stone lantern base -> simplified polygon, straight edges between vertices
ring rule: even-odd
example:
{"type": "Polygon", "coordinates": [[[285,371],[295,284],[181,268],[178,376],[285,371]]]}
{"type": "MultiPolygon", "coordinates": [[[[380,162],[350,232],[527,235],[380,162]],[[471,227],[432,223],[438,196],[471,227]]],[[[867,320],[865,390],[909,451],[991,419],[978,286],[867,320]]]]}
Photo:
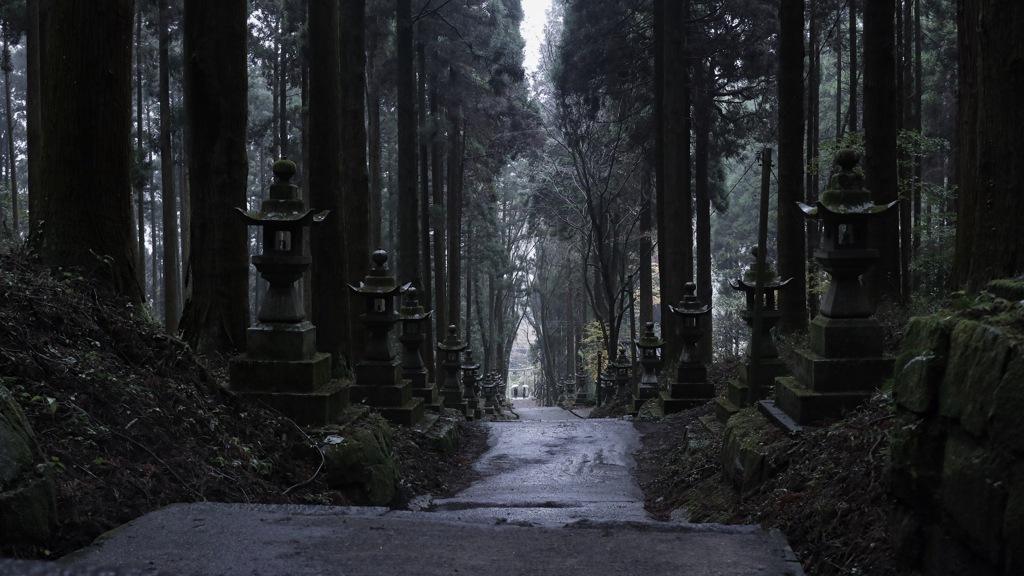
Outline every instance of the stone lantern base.
{"type": "Polygon", "coordinates": [[[663,414],[670,414],[701,405],[714,397],[714,385],[707,382],[707,367],[701,363],[684,363],[678,368],[676,382],[670,382],[667,390],[659,391],[659,401],[663,414]]]}
{"type": "Polygon", "coordinates": [[[750,384],[756,384],[759,400],[768,397],[774,388],[777,378],[787,375],[788,370],[784,362],[778,357],[753,359],[745,356],[740,365],[738,379],[730,380],[727,387],[726,396],[716,399],[716,414],[719,420],[723,423],[743,407],[750,405],[750,384]],[[751,374],[755,374],[755,381],[751,382],[751,374]],[[751,365],[756,363],[756,367],[751,365]]]}
{"type": "Polygon", "coordinates": [[[350,394],[352,401],[366,404],[375,408],[389,421],[396,424],[408,426],[414,425],[422,419],[424,411],[424,399],[414,396],[411,382],[402,378],[401,360],[395,359],[391,361],[361,361],[355,366],[356,384],[352,385],[350,394]]]}
{"type": "Polygon", "coordinates": [[[775,379],[775,405],[799,424],[808,424],[830,418],[837,418],[867,400],[892,374],[894,358],[882,355],[883,332],[880,324],[873,318],[856,318],[836,319],[819,315],[810,323],[810,349],[797,351],[795,373],[793,377],[775,379]]]}
{"type": "Polygon", "coordinates": [[[308,320],[296,324],[258,323],[247,330],[247,353],[231,360],[229,370],[231,390],[264,403],[299,423],[313,425],[330,423],[349,405],[349,387],[331,378],[331,355],[315,352],[315,328],[308,320]]]}

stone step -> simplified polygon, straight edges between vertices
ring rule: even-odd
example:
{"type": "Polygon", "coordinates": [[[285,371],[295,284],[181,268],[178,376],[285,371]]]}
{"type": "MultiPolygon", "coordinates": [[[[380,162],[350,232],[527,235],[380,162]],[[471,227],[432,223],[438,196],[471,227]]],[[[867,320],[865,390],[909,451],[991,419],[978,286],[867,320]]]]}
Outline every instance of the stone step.
{"type": "Polygon", "coordinates": [[[718,421],[724,424],[734,415],[739,412],[740,408],[738,405],[726,397],[720,397],[715,399],[715,414],[718,421]]]}
{"type": "Polygon", "coordinates": [[[664,415],[676,413],[688,409],[703,405],[711,399],[711,397],[674,397],[670,391],[661,391],[659,395],[659,404],[664,415]]]}
{"type": "Polygon", "coordinates": [[[405,426],[414,426],[423,418],[424,412],[424,403],[422,398],[412,398],[403,405],[387,406],[379,406],[375,407],[385,419],[394,424],[405,426]]]}
{"type": "Polygon", "coordinates": [[[233,391],[249,398],[256,400],[280,412],[301,425],[321,425],[333,422],[349,404],[349,386],[338,380],[334,380],[316,390],[309,392],[233,391]]]}
{"type": "Polygon", "coordinates": [[[874,391],[818,392],[807,389],[796,379],[792,377],[781,377],[776,380],[775,395],[775,404],[801,426],[819,422],[825,419],[837,419],[867,401],[874,391]]]}
{"type": "Polygon", "coordinates": [[[882,386],[886,380],[892,376],[895,358],[889,357],[826,358],[806,349],[796,351],[795,377],[811,391],[824,393],[839,392],[870,392],[882,386]]]}

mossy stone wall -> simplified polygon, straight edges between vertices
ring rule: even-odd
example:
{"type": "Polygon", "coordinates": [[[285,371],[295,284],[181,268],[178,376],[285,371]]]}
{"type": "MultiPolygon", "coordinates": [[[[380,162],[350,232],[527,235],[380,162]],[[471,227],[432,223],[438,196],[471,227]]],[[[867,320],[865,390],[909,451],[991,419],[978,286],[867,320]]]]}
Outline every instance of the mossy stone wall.
{"type": "Polygon", "coordinates": [[[887,476],[890,493],[902,504],[893,531],[901,559],[924,574],[1024,574],[1024,303],[995,296],[1006,293],[1005,284],[1021,281],[1003,281],[998,292],[992,290],[959,312],[911,319],[906,331],[902,350],[895,364],[893,393],[898,421],[891,440],[887,476]]]}

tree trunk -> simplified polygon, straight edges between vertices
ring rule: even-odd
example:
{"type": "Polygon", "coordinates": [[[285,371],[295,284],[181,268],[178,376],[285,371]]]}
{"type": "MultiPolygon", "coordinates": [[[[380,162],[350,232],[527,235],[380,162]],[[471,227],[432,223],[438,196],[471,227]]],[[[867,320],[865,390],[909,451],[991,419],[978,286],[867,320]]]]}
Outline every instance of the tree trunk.
{"type": "Polygon", "coordinates": [[[434,310],[433,319],[435,326],[435,339],[439,342],[444,340],[448,325],[446,280],[447,282],[446,263],[447,229],[445,213],[444,162],[440,130],[442,119],[440,113],[440,97],[437,74],[432,73],[430,85],[431,145],[432,206],[433,252],[434,269],[433,273],[434,285],[434,310]]]}
{"type": "MultiPolygon", "coordinates": [[[[420,219],[420,245],[422,283],[418,299],[429,307],[433,300],[434,278],[434,268],[432,264],[431,237],[431,199],[429,166],[431,166],[427,135],[427,114],[426,61],[425,48],[422,42],[417,45],[418,78],[417,83],[418,111],[418,131],[420,135],[418,151],[420,193],[419,197],[420,219]]],[[[431,316],[424,321],[424,333],[426,337],[422,347],[427,350],[432,350],[435,344],[433,323],[435,319],[431,316]]],[[[435,368],[433,354],[426,354],[423,359],[428,373],[428,379],[433,380],[435,368]]]]}
{"type": "Polygon", "coordinates": [[[42,162],[42,99],[41,88],[45,30],[48,0],[29,0],[26,51],[26,60],[27,92],[26,96],[28,167],[28,198],[29,218],[28,223],[30,243],[41,232],[40,227],[42,220],[43,207],[47,202],[44,192],[42,162]]]}
{"type": "MultiPolygon", "coordinates": [[[[367,167],[367,139],[365,97],[366,88],[365,13],[365,0],[345,0],[340,3],[341,28],[340,33],[341,57],[341,150],[342,204],[339,208],[339,216],[343,222],[343,243],[346,275],[349,282],[358,283],[368,274],[370,266],[370,253],[377,248],[370,244],[370,222],[371,200],[367,167]]],[[[339,298],[346,303],[341,323],[348,327],[347,356],[350,362],[354,362],[362,352],[361,345],[365,336],[364,327],[357,317],[362,305],[350,292],[339,298]]]]}
{"type": "Polygon", "coordinates": [[[62,2],[53,4],[48,17],[41,89],[42,97],[44,147],[41,161],[43,197],[39,234],[33,247],[46,265],[79,268],[137,306],[144,299],[136,276],[131,229],[131,95],[131,41],[134,9],[132,0],[113,0],[101,3],[62,2]]]}
{"type": "Polygon", "coordinates": [[[804,39],[803,30],[804,0],[781,0],[779,7],[780,32],[779,37],[778,99],[778,272],[782,278],[792,278],[789,284],[779,292],[778,304],[781,316],[777,329],[782,333],[791,333],[804,330],[807,325],[805,246],[805,218],[796,203],[803,200],[803,79],[804,39]]]}
{"type": "Polygon", "coordinates": [[[417,287],[421,286],[419,244],[419,204],[416,182],[416,139],[415,80],[411,0],[396,0],[396,64],[397,68],[396,89],[397,93],[398,187],[398,208],[397,215],[399,244],[398,242],[397,276],[401,282],[411,281],[417,287]]]}
{"type": "MultiPolygon", "coordinates": [[[[896,141],[898,132],[899,114],[896,87],[896,65],[894,20],[895,0],[876,0],[865,5],[864,16],[865,38],[872,38],[864,47],[864,134],[865,150],[864,167],[866,187],[871,191],[873,201],[878,205],[898,200],[897,151],[896,141]]],[[[879,248],[879,260],[865,273],[864,284],[870,301],[876,305],[883,300],[901,301],[899,210],[891,210],[873,220],[870,229],[874,247],[879,248]]]]}
{"type": "MultiPolygon", "coordinates": [[[[687,28],[689,0],[678,1],[666,0],[664,4],[664,52],[663,91],[664,113],[661,123],[664,127],[663,156],[664,185],[659,204],[663,219],[659,228],[659,266],[663,273],[661,277],[662,301],[667,303],[680,301],[683,285],[693,278],[693,244],[692,211],[690,180],[690,78],[688,69],[687,28]]],[[[668,358],[676,358],[680,349],[680,343],[674,331],[675,324],[671,314],[662,313],[663,332],[667,332],[664,352],[668,358]]]]}
{"type": "Polygon", "coordinates": [[[849,105],[848,109],[849,123],[849,131],[854,134],[858,129],[858,93],[857,40],[857,0],[848,0],[849,12],[849,105]]]}
{"type": "MultiPolygon", "coordinates": [[[[447,283],[447,320],[450,325],[461,326],[461,240],[462,190],[463,186],[462,161],[463,144],[461,102],[456,98],[450,102],[448,107],[449,127],[447,199],[447,283]]],[[[454,67],[450,69],[450,85],[457,86],[459,81],[457,72],[454,67]]]]}
{"type": "MultiPolygon", "coordinates": [[[[807,203],[813,205],[817,202],[819,194],[819,173],[812,168],[819,153],[820,123],[821,40],[818,24],[819,15],[818,0],[810,0],[809,9],[809,38],[808,71],[806,139],[806,179],[805,190],[807,203]]],[[[813,259],[813,253],[819,242],[818,221],[806,219],[806,246],[804,259],[813,272],[807,275],[807,306],[811,317],[816,316],[818,307],[816,263],[813,259]]],[[[837,127],[841,126],[837,116],[837,127]]]]}
{"type": "Polygon", "coordinates": [[[1024,76],[1020,69],[1024,56],[1024,44],[1020,43],[1019,32],[1024,22],[1024,3],[993,0],[957,0],[958,39],[960,48],[957,169],[960,198],[953,280],[956,286],[973,290],[981,288],[990,279],[1019,276],[1024,272],[1024,235],[1020,231],[1020,224],[1024,219],[1024,198],[1020,193],[1022,182],[1019,167],[1024,165],[1024,149],[1019,144],[1020,135],[1024,129],[1024,110],[1018,102],[1024,90],[1024,76]]]}
{"type": "MultiPolygon", "coordinates": [[[[713,296],[710,218],[711,211],[709,169],[710,159],[711,134],[714,111],[713,75],[714,71],[714,58],[702,61],[695,71],[693,116],[695,137],[694,164],[696,229],[696,295],[704,304],[711,305],[713,296]]],[[[712,359],[712,325],[710,315],[705,315],[699,319],[703,332],[699,348],[703,362],[710,363],[712,359]]]]}
{"type": "MultiPolygon", "coordinates": [[[[317,327],[318,350],[332,355],[333,371],[337,377],[349,361],[350,326],[347,321],[349,296],[338,293],[347,283],[358,284],[359,278],[346,278],[347,253],[345,242],[345,204],[343,195],[341,94],[342,88],[340,24],[340,0],[321,0],[309,4],[309,52],[318,56],[310,59],[309,90],[309,155],[308,159],[310,207],[317,210],[330,209],[331,215],[311,233],[313,322],[317,327]]],[[[362,259],[370,256],[364,253],[362,259]]]]}
{"type": "Polygon", "coordinates": [[[171,131],[170,82],[169,56],[170,33],[168,0],[159,0],[159,76],[160,140],[163,233],[164,303],[164,320],[166,333],[176,334],[179,319],[178,268],[178,243],[177,208],[171,131]]]}
{"type": "Polygon", "coordinates": [[[246,206],[248,164],[245,138],[248,118],[247,37],[248,6],[246,0],[184,0],[184,38],[186,142],[191,200],[190,236],[187,263],[186,299],[181,324],[184,338],[200,353],[228,353],[244,349],[246,328],[249,324],[248,257],[246,224],[232,212],[236,208],[246,206]]]}
{"type": "Polygon", "coordinates": [[[135,110],[136,116],[136,144],[132,158],[136,169],[133,173],[132,183],[134,188],[136,202],[135,223],[137,230],[137,243],[135,247],[135,263],[138,282],[143,292],[143,299],[148,294],[146,278],[145,208],[145,182],[142,176],[143,168],[140,164],[144,148],[143,108],[143,68],[141,44],[142,32],[143,6],[139,5],[136,17],[135,52],[135,76],[136,98],[135,110]]]}
{"type": "Polygon", "coordinates": [[[7,155],[9,163],[9,179],[11,199],[11,219],[12,231],[16,237],[19,233],[19,196],[17,174],[17,166],[14,142],[14,124],[12,100],[10,48],[5,37],[4,44],[3,68],[4,74],[7,141],[7,155]]]}

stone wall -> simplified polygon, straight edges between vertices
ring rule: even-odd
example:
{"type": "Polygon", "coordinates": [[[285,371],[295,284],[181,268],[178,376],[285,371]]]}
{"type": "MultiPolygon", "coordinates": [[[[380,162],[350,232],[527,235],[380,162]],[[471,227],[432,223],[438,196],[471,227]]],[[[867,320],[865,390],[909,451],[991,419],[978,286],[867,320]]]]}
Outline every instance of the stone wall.
{"type": "Polygon", "coordinates": [[[925,574],[1024,574],[1024,282],[1000,282],[956,313],[914,318],[907,327],[901,354],[896,361],[893,392],[898,422],[891,441],[888,477],[890,491],[900,505],[892,530],[901,561],[925,574]]]}

